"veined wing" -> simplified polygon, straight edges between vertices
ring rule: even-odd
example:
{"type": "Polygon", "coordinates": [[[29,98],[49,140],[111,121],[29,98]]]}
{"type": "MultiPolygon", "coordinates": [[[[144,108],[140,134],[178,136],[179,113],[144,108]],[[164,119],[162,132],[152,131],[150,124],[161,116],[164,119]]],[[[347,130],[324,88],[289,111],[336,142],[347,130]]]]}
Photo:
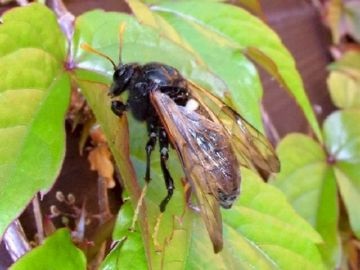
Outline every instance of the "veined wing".
{"type": "Polygon", "coordinates": [[[222,124],[229,136],[237,157],[241,165],[253,169],[258,167],[269,172],[278,172],[280,169],[280,163],[272,146],[265,136],[263,135],[249,123],[231,108],[225,104],[218,98],[204,89],[189,81],[188,83],[191,96],[197,100],[203,109],[205,109],[213,121],[222,124]]]}
{"type": "Polygon", "coordinates": [[[239,194],[240,179],[239,170],[239,166],[225,131],[222,126],[195,112],[189,111],[184,107],[179,106],[166,95],[158,91],[153,91],[150,95],[151,101],[157,112],[169,136],[172,143],[176,149],[182,163],[187,178],[197,198],[201,214],[213,244],[215,252],[219,252],[222,248],[223,244],[222,237],[222,222],[219,204],[228,209],[239,194]]]}

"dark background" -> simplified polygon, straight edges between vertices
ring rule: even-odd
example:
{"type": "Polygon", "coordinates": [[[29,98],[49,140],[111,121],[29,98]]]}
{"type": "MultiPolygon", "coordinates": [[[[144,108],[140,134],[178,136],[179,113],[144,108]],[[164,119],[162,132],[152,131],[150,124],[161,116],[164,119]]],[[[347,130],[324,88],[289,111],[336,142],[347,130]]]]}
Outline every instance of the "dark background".
{"type": "MultiPolygon", "coordinates": [[[[318,118],[322,121],[333,109],[326,86],[326,67],[331,59],[328,50],[330,43],[330,37],[328,32],[322,24],[317,10],[312,6],[311,1],[299,0],[261,0],[262,6],[268,23],[279,35],[287,47],[295,58],[297,66],[303,79],[305,88],[310,98],[311,102],[316,108],[318,118]]],[[[79,201],[84,200],[87,194],[97,194],[97,175],[89,170],[89,164],[86,156],[81,157],[78,153],[78,146],[79,134],[68,132],[67,145],[67,154],[62,172],[51,192],[45,197],[47,201],[43,209],[44,213],[48,213],[48,206],[54,203],[56,190],[61,190],[66,194],[68,190],[74,193],[79,201]]],[[[276,129],[281,137],[290,132],[308,132],[308,126],[301,112],[295,103],[279,85],[267,75],[261,72],[265,94],[264,105],[276,129]]],[[[130,11],[125,4],[118,0],[69,0],[64,1],[69,10],[77,15],[89,10],[97,8],[114,11],[130,11]]],[[[0,244],[0,270],[8,268],[11,261],[4,248],[0,244]]],[[[25,230],[29,227],[34,227],[31,209],[27,209],[20,220],[26,220],[24,224],[25,230]]],[[[113,189],[110,194],[113,202],[119,205],[119,189],[113,189]]],[[[96,211],[96,195],[91,199],[87,198],[88,206],[96,211]],[[91,201],[94,204],[92,208],[91,201]]],[[[11,5],[0,7],[0,14],[12,6],[11,5]]]]}

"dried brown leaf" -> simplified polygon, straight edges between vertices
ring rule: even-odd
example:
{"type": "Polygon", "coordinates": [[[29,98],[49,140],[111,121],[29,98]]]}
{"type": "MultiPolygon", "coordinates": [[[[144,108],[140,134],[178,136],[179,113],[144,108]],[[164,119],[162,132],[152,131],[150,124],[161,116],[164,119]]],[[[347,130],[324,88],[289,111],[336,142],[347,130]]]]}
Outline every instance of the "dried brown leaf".
{"type": "Polygon", "coordinates": [[[335,44],[339,43],[341,38],[345,32],[344,26],[343,9],[343,5],[342,0],[330,0],[327,4],[326,8],[325,9],[325,17],[324,15],[325,22],[329,27],[331,31],[332,35],[333,41],[335,44]]]}
{"type": "Polygon", "coordinates": [[[108,188],[112,188],[115,186],[115,182],[113,177],[114,171],[114,167],[111,158],[111,153],[108,148],[109,147],[105,144],[100,144],[93,148],[90,152],[88,158],[89,161],[91,165],[90,168],[92,170],[97,171],[97,172],[101,178],[102,177],[106,180],[107,186],[108,188]]]}
{"type": "Polygon", "coordinates": [[[100,126],[95,124],[95,125],[92,126],[90,132],[90,136],[94,145],[105,144],[106,142],[106,138],[103,132],[100,127],[100,126]]]}
{"type": "Polygon", "coordinates": [[[348,254],[349,262],[351,269],[355,270],[359,269],[360,265],[360,260],[359,255],[360,249],[358,245],[359,243],[357,240],[353,239],[354,240],[350,240],[348,246],[348,254]]]}

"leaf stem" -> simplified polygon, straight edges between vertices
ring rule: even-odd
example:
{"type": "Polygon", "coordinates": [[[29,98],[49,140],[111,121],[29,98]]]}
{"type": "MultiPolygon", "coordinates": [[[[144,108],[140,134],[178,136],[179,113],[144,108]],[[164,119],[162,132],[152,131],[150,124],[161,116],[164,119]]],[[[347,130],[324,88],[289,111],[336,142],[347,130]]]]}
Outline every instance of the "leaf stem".
{"type": "Polygon", "coordinates": [[[16,261],[26,253],[31,250],[31,247],[26,237],[22,227],[19,221],[20,220],[15,220],[8,228],[4,235],[3,239],[6,249],[9,253],[10,256],[13,261],[16,261]]]}
{"type": "Polygon", "coordinates": [[[98,179],[98,201],[99,209],[100,223],[102,224],[109,220],[111,218],[111,214],[109,204],[108,193],[107,182],[105,178],[101,176],[99,176],[98,179]]]}
{"type": "Polygon", "coordinates": [[[24,6],[29,4],[30,3],[26,0],[16,0],[16,3],[20,6],[24,6]]]}
{"type": "Polygon", "coordinates": [[[263,105],[261,107],[262,116],[266,133],[268,133],[270,138],[273,142],[275,146],[277,145],[280,140],[280,136],[268,113],[263,105]]]}
{"type": "Polygon", "coordinates": [[[33,210],[35,221],[39,243],[41,243],[43,242],[45,237],[44,234],[44,230],[42,216],[40,205],[38,197],[38,194],[36,194],[33,199],[32,202],[33,210]]]}

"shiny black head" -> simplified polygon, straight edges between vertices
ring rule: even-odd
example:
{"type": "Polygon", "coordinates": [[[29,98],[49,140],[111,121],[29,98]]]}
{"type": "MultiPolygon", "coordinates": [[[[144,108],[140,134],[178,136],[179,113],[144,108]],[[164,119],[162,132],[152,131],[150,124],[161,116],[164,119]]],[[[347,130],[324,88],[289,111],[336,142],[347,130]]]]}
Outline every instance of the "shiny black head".
{"type": "Polygon", "coordinates": [[[130,82],[135,73],[136,69],[137,69],[138,65],[134,63],[130,63],[132,64],[120,64],[115,70],[113,76],[113,82],[109,90],[109,95],[112,97],[118,96],[123,92],[124,92],[129,85],[130,82]]]}

